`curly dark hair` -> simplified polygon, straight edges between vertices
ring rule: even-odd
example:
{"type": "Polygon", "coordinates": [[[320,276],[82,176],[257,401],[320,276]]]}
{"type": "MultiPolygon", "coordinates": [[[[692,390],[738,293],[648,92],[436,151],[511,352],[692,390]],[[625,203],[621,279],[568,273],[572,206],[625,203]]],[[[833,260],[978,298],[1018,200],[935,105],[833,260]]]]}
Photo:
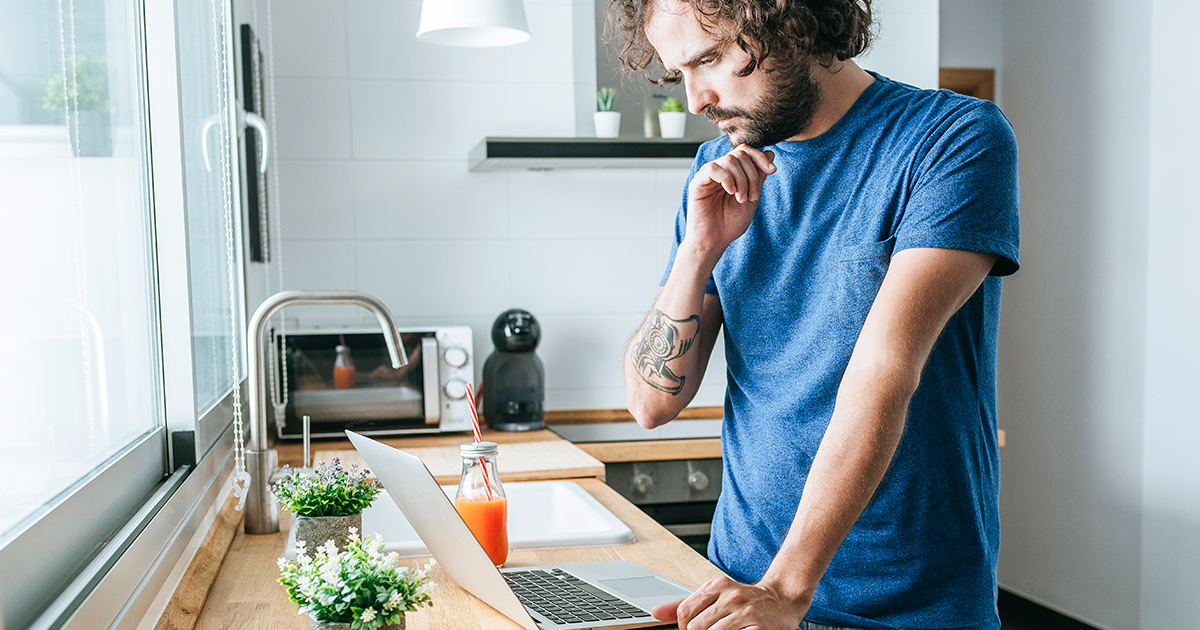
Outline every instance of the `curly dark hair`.
{"type": "MultiPolygon", "coordinates": [[[[809,59],[828,67],[836,60],[845,60],[863,53],[873,40],[871,0],[678,0],[695,10],[705,30],[724,42],[735,43],[750,56],[750,62],[736,75],[745,77],[757,69],[768,71],[800,67],[809,59]],[[762,66],[769,58],[772,63],[767,67],[762,66]]],[[[645,35],[645,27],[658,3],[674,0],[610,0],[606,35],[610,42],[618,42],[622,68],[628,71],[642,71],[661,61],[645,35]]],[[[678,72],[665,72],[661,78],[651,80],[657,84],[678,83],[680,79],[678,72]]]]}

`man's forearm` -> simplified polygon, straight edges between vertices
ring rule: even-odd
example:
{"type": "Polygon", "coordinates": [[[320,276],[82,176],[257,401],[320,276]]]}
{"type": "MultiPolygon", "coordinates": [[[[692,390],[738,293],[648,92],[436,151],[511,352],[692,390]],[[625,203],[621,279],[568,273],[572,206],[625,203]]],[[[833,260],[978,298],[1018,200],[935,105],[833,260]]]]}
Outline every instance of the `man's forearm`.
{"type": "Polygon", "coordinates": [[[761,582],[776,588],[793,600],[809,604],[822,575],[848,532],[866,507],[891,462],[904,428],[907,406],[917,382],[910,374],[870,366],[848,369],[840,388],[834,414],[812,465],[794,520],[781,548],[761,582]]]}
{"type": "Polygon", "coordinates": [[[674,417],[690,401],[698,386],[701,373],[704,292],[715,261],[709,261],[708,257],[681,244],[670,275],[643,324],[631,339],[626,349],[624,368],[629,408],[640,424],[649,428],[660,425],[674,417]]]}

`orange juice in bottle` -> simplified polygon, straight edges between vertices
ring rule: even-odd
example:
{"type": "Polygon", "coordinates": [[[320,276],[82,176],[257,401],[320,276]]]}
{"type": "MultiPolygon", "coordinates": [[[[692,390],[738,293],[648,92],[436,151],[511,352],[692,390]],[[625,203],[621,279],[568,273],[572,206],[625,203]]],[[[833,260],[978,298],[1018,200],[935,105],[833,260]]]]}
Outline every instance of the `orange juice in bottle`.
{"type": "Polygon", "coordinates": [[[356,371],[355,366],[350,354],[349,347],[345,345],[338,345],[336,348],[336,356],[333,371],[334,385],[335,389],[355,389],[356,371]]]}
{"type": "Polygon", "coordinates": [[[455,499],[455,506],[459,514],[494,564],[500,567],[506,561],[508,553],[507,514],[507,503],[496,466],[496,457],[498,453],[498,444],[490,442],[464,443],[460,448],[463,464],[462,473],[455,499]]]}

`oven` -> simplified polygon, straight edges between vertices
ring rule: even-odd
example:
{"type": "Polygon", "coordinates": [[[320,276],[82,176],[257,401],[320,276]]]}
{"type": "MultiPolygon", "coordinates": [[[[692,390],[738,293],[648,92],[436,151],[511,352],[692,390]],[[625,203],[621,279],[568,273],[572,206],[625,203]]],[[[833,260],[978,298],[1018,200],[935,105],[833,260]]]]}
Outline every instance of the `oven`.
{"type": "MultiPolygon", "coordinates": [[[[663,459],[650,459],[635,461],[606,462],[606,483],[632,503],[701,554],[707,556],[707,547],[717,500],[721,492],[722,462],[720,457],[689,459],[669,459],[665,453],[663,459]]],[[[575,443],[630,442],[706,438],[719,438],[722,420],[677,420],[652,430],[647,430],[632,422],[594,424],[556,425],[549,427],[562,437],[575,443]]],[[[669,442],[660,448],[669,450],[669,442]]]]}
{"type": "Polygon", "coordinates": [[[272,391],[276,409],[275,420],[279,439],[302,439],[304,415],[310,417],[312,437],[343,437],[346,429],[375,436],[472,430],[470,410],[465,387],[474,377],[474,363],[471,328],[464,326],[399,329],[409,364],[396,371],[391,368],[383,335],[379,330],[351,329],[288,330],[275,336],[275,374],[283,374],[286,399],[272,391]]]}

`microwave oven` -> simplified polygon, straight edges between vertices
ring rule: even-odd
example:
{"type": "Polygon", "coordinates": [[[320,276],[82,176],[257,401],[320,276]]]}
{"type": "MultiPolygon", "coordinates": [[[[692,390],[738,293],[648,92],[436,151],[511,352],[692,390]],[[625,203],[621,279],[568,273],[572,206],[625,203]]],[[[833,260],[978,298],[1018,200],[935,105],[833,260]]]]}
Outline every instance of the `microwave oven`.
{"type": "MultiPolygon", "coordinates": [[[[472,430],[471,413],[465,387],[474,377],[472,332],[469,326],[403,328],[399,329],[409,364],[393,371],[381,330],[351,329],[288,330],[274,335],[276,374],[283,374],[287,397],[284,413],[275,415],[277,435],[282,440],[303,438],[303,416],[309,416],[311,437],[343,437],[346,428],[367,435],[389,435],[462,431],[472,430]],[[354,368],[340,367],[340,379],[333,378],[340,347],[344,345],[354,368]]],[[[277,403],[282,397],[272,394],[277,403]]]]}

